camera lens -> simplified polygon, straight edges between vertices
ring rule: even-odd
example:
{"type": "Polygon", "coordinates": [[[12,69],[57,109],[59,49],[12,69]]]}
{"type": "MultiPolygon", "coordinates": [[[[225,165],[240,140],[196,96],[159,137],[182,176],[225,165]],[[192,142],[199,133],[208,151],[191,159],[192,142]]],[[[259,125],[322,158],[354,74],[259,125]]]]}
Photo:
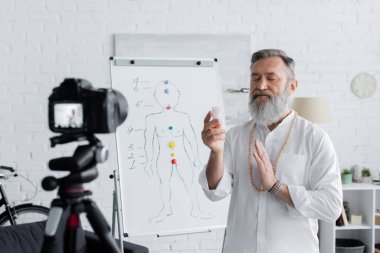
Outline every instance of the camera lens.
{"type": "Polygon", "coordinates": [[[117,120],[116,127],[120,125],[124,122],[127,117],[128,113],[128,104],[126,99],[123,94],[116,90],[113,90],[113,91],[115,95],[115,101],[114,105],[115,113],[115,120],[117,120]]]}

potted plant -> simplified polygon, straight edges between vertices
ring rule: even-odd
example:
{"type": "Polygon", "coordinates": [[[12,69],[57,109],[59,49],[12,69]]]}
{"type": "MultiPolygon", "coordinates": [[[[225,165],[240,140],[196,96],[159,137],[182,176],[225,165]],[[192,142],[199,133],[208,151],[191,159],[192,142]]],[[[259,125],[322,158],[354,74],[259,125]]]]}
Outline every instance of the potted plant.
{"type": "Polygon", "coordinates": [[[345,168],[345,170],[344,168],[341,174],[342,184],[351,184],[352,182],[352,177],[351,170],[345,168]]]}
{"type": "Polygon", "coordinates": [[[369,168],[364,167],[362,171],[362,179],[364,183],[370,183],[371,181],[371,174],[369,168]]]}

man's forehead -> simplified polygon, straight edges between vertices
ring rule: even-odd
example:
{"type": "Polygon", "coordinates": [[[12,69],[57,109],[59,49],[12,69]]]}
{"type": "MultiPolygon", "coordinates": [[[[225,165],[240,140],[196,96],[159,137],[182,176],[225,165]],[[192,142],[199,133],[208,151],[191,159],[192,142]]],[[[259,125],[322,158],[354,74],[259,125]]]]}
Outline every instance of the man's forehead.
{"type": "Polygon", "coordinates": [[[265,74],[272,73],[276,73],[281,72],[285,70],[286,72],[286,68],[285,64],[281,58],[276,56],[272,56],[274,57],[269,57],[262,59],[259,60],[253,64],[251,69],[252,73],[267,73],[265,74]]]}

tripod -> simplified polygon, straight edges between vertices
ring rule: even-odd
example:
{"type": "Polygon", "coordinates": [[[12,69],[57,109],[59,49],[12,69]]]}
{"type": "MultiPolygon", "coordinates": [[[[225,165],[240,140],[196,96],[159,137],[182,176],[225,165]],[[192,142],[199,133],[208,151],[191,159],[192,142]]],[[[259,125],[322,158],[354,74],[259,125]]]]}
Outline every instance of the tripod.
{"type": "Polygon", "coordinates": [[[51,138],[51,144],[53,148],[55,145],[80,140],[88,140],[90,144],[77,147],[72,157],[65,157],[54,159],[49,162],[49,169],[63,172],[69,168],[70,174],[61,178],[57,178],[50,176],[43,179],[42,185],[45,190],[53,190],[59,187],[58,194],[59,198],[53,200],[46,225],[42,249],[41,253],[73,253],[82,251],[79,242],[80,236],[84,236],[79,233],[80,223],[79,213],[86,213],[89,221],[94,231],[100,240],[107,249],[107,252],[116,253],[120,253],[121,249],[119,249],[116,242],[111,233],[111,230],[104,217],[96,205],[88,196],[92,194],[90,191],[84,190],[83,183],[91,182],[99,175],[96,166],[97,162],[104,162],[108,156],[108,151],[95,136],[91,135],[86,136],[82,135],[63,135],[51,138]]]}

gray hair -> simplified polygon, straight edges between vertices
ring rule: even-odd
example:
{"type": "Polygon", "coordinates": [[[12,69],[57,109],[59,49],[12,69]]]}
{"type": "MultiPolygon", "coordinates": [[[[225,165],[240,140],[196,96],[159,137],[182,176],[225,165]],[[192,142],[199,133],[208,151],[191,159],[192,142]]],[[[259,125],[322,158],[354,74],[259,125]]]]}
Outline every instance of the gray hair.
{"type": "Polygon", "coordinates": [[[287,55],[284,51],[277,49],[264,49],[262,50],[256,51],[256,52],[252,54],[251,63],[251,69],[253,65],[253,64],[259,60],[270,57],[274,57],[276,56],[281,58],[288,69],[289,71],[289,76],[290,80],[294,80],[295,78],[295,61],[287,55]]]}

